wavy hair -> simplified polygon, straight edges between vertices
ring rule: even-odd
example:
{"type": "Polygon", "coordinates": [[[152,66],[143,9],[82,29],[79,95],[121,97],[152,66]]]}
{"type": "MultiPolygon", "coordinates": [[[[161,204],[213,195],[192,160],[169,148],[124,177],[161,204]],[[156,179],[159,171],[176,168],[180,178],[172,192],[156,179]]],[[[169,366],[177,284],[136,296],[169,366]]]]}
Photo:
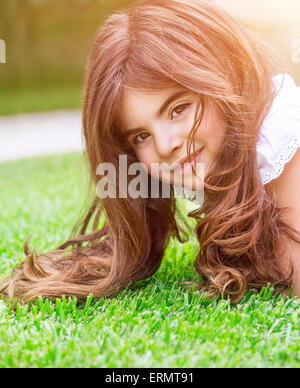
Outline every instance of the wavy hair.
{"type": "MultiPolygon", "coordinates": [[[[138,161],[135,153],[122,138],[120,129],[122,124],[121,107],[125,87],[154,92],[177,84],[199,94],[199,102],[188,144],[188,155],[194,143],[194,137],[208,103],[212,103],[226,118],[226,134],[204,183],[205,199],[203,206],[187,214],[197,221],[196,231],[200,246],[194,265],[202,279],[195,284],[200,290],[207,291],[208,296],[230,295],[232,303],[239,302],[247,288],[258,289],[270,283],[280,292],[291,286],[293,274],[291,262],[287,260],[284,272],[281,267],[281,253],[278,248],[278,242],[287,237],[293,239],[296,231],[282,220],[282,208],[277,207],[274,196],[263,185],[259,176],[256,154],[256,145],[260,128],[271,106],[274,96],[272,77],[279,63],[269,46],[226,12],[211,2],[199,0],[148,0],[138,2],[109,16],[101,27],[90,50],[85,78],[83,108],[83,131],[86,147],[85,155],[90,172],[89,189],[93,193],[99,177],[96,172],[99,164],[105,162],[113,163],[117,170],[119,154],[128,155],[128,165],[138,161]]],[[[171,235],[184,243],[176,216],[176,200],[172,189],[170,198],[101,198],[95,194],[85,217],[75,225],[68,240],[54,251],[38,254],[28,248],[28,238],[24,245],[25,258],[2,283],[1,296],[17,297],[26,302],[41,296],[46,297],[72,296],[85,297],[91,292],[96,297],[106,296],[119,291],[127,285],[150,276],[159,268],[171,235]],[[92,231],[88,233],[87,228],[91,223],[92,231]]]]}

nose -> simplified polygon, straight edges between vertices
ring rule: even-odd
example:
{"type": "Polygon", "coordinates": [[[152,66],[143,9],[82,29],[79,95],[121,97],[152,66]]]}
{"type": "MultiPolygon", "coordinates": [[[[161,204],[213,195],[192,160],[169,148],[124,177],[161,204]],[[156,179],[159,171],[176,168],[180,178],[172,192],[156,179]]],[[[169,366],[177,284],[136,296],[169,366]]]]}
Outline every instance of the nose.
{"type": "Polygon", "coordinates": [[[184,143],[184,141],[179,134],[167,128],[160,128],[157,133],[156,140],[156,146],[157,152],[162,162],[166,162],[173,163],[174,159],[174,154],[179,154],[182,147],[184,143]]]}

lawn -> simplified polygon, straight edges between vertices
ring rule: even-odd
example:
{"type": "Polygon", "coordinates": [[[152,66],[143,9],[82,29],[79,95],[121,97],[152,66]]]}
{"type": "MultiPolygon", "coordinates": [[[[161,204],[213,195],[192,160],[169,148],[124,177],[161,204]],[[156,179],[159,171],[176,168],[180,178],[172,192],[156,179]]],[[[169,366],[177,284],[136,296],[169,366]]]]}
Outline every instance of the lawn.
{"type": "MultiPolygon", "coordinates": [[[[162,265],[155,275],[110,297],[83,301],[62,298],[53,302],[41,299],[13,310],[2,301],[0,305],[0,367],[300,367],[300,335],[299,299],[275,295],[269,287],[258,293],[250,289],[239,304],[233,306],[225,299],[208,299],[197,291],[182,285],[182,281],[200,279],[193,267],[193,259],[198,248],[195,239],[183,244],[172,240],[167,249],[162,265]]],[[[80,154],[74,153],[60,156],[37,158],[0,164],[0,271],[3,275],[24,258],[22,246],[29,233],[34,233],[29,246],[40,252],[55,248],[67,239],[73,225],[81,214],[85,193],[86,173],[80,154]]]]}
{"type": "Polygon", "coordinates": [[[7,115],[11,115],[21,113],[30,113],[44,111],[75,109],[80,109],[82,94],[81,85],[49,85],[42,87],[32,86],[6,89],[4,88],[0,89],[0,116],[7,115]]]}

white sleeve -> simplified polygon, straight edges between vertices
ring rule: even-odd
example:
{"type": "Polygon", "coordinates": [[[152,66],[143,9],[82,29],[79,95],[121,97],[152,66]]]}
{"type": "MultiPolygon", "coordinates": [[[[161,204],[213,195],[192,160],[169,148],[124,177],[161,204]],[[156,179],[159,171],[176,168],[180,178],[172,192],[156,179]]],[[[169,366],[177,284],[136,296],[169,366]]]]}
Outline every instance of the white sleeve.
{"type": "Polygon", "coordinates": [[[257,162],[260,175],[263,185],[279,177],[283,170],[285,165],[294,155],[300,144],[300,87],[297,87],[293,79],[288,74],[279,74],[273,78],[273,80],[277,93],[272,104],[270,111],[262,125],[256,147],[257,151],[257,162]]]}

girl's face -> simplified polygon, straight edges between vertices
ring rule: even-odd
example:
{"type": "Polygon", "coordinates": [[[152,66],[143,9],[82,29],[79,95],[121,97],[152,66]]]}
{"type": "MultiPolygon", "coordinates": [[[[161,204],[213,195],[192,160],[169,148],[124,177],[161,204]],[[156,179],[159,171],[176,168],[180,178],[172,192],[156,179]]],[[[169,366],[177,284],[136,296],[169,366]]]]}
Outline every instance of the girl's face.
{"type": "MultiPolygon", "coordinates": [[[[187,144],[189,133],[193,126],[197,103],[199,95],[183,87],[177,86],[153,93],[143,93],[126,89],[124,95],[122,108],[123,134],[135,152],[139,162],[144,163],[150,175],[152,163],[167,163],[170,168],[187,155],[187,144]]],[[[224,136],[225,128],[225,121],[211,104],[206,104],[204,114],[195,136],[196,163],[204,163],[204,177],[206,176],[211,164],[224,136]],[[198,149],[203,151],[197,153],[198,149]]],[[[185,186],[195,191],[195,176],[189,163],[184,170],[180,168],[173,173],[164,175],[151,172],[155,177],[165,181],[167,176],[171,184],[178,182],[178,178],[183,180],[185,186]]],[[[191,147],[191,155],[193,155],[193,147],[191,147]]]]}

